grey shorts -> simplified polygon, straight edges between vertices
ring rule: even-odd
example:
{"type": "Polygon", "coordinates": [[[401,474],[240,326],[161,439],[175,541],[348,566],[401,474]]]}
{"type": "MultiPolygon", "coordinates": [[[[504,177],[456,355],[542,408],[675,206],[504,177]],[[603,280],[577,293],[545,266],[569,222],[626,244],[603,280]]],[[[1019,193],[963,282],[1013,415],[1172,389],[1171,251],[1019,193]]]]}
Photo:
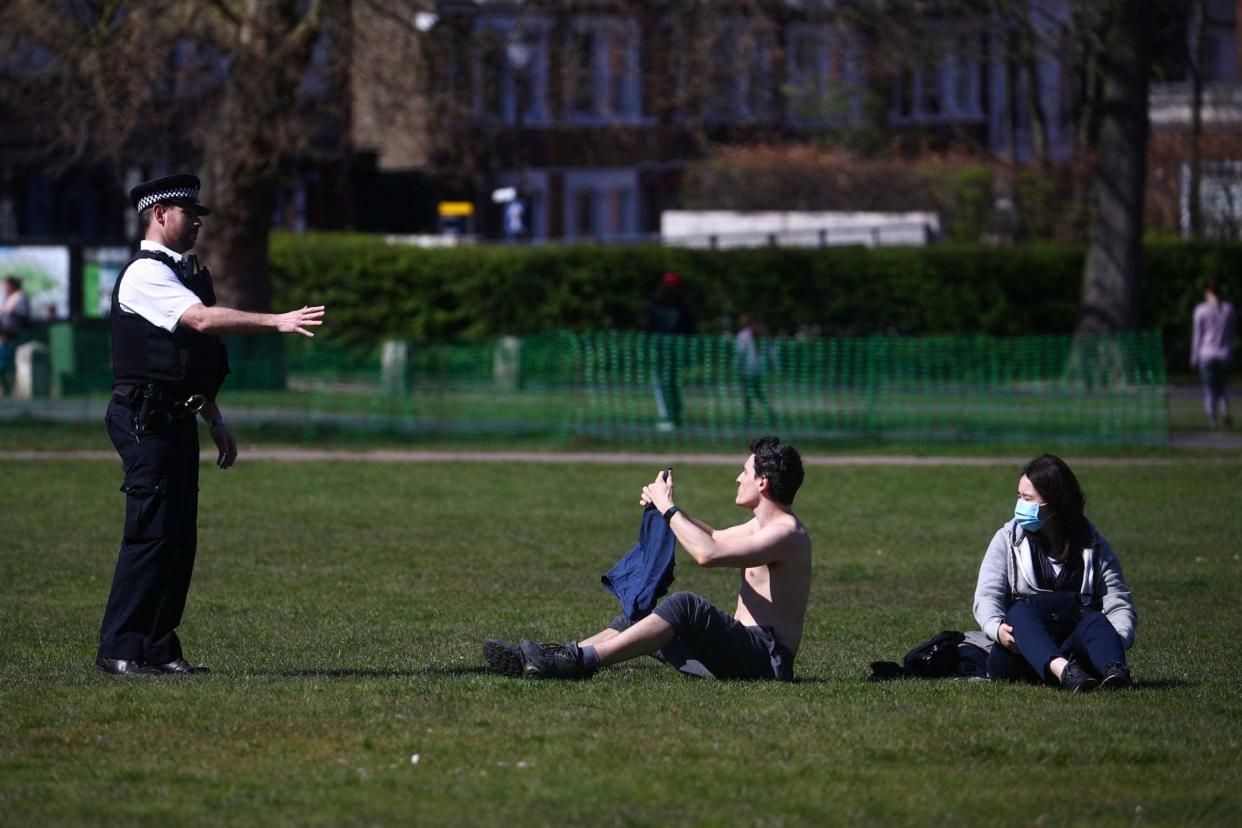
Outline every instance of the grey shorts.
{"type": "MultiPolygon", "coordinates": [[[[695,593],[677,592],[664,599],[652,612],[673,626],[675,638],[652,657],[689,675],[703,678],[792,681],[794,655],[774,638],[772,627],[746,626],[695,593]]],[[[634,623],[622,615],[614,619],[608,627],[622,632],[634,623]]]]}

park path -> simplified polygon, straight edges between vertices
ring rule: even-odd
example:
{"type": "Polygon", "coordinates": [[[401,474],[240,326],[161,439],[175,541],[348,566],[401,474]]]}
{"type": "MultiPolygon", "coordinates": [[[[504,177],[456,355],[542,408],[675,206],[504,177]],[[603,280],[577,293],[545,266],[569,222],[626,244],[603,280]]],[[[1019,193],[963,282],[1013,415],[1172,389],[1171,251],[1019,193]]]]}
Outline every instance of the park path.
{"type": "MultiPolygon", "coordinates": [[[[737,453],[568,452],[453,450],[346,450],[288,447],[257,447],[242,450],[239,461],[432,463],[463,462],[570,464],[703,465],[739,465],[741,458],[737,453]]],[[[1022,466],[1030,457],[1016,456],[821,455],[809,454],[802,458],[807,466],[1022,466]]],[[[1125,466],[1189,464],[1234,464],[1242,462],[1240,446],[1231,446],[1228,453],[1167,457],[1125,456],[1074,458],[1074,465],[1121,465],[1125,466]]],[[[117,460],[115,452],[96,450],[0,450],[0,461],[71,460],[117,460]]],[[[216,453],[206,449],[202,454],[204,462],[214,462],[216,453]]]]}

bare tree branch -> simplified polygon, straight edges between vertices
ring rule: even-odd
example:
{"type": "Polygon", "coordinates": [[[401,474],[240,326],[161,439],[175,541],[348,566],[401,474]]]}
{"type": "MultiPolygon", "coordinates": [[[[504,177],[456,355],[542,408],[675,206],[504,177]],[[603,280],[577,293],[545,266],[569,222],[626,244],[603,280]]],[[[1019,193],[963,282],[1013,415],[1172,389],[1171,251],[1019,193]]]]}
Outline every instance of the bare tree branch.
{"type": "Polygon", "coordinates": [[[236,26],[240,26],[242,22],[240,14],[225,0],[209,0],[211,6],[215,8],[226,20],[236,26]]]}
{"type": "Polygon", "coordinates": [[[274,57],[277,62],[295,51],[304,48],[320,33],[321,16],[323,5],[322,0],[311,0],[309,7],[303,16],[292,29],[276,52],[274,57]]]}

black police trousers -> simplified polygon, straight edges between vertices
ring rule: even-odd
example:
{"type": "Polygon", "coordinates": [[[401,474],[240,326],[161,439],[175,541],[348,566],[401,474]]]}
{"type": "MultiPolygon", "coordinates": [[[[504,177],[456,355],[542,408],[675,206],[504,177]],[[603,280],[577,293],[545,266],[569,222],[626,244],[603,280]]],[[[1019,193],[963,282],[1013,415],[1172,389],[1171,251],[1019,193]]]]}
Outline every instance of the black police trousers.
{"type": "Polygon", "coordinates": [[[183,657],[176,631],[182,617],[196,555],[199,454],[198,433],[193,416],[136,435],[132,410],[112,400],[105,417],[108,433],[122,461],[126,500],[123,539],[100,632],[99,657],[163,664],[183,657]]]}

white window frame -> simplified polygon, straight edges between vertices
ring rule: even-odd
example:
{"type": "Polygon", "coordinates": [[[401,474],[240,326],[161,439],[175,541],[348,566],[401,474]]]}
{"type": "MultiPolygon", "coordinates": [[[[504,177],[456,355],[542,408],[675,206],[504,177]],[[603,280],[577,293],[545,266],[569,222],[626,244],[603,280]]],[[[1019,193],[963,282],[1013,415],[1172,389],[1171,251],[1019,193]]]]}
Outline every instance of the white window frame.
{"type": "Polygon", "coordinates": [[[735,18],[722,21],[713,41],[709,56],[708,81],[709,87],[703,101],[703,120],[707,122],[724,123],[751,121],[771,117],[776,114],[779,101],[771,99],[776,50],[775,33],[749,19],[735,18]],[[752,49],[744,64],[734,60],[728,105],[719,108],[710,87],[716,67],[715,49],[721,39],[726,39],[735,51],[746,36],[751,39],[752,49]],[[756,82],[764,86],[769,97],[765,111],[755,112],[750,105],[750,90],[756,82]]]}
{"type": "Polygon", "coordinates": [[[980,52],[978,36],[967,33],[955,39],[954,48],[946,53],[942,62],[944,77],[944,88],[950,93],[944,98],[948,105],[944,110],[956,121],[982,121],[985,115],[981,100],[983,57],[980,52]],[[958,94],[963,73],[965,77],[965,101],[958,94]]]}
{"type": "Polygon", "coordinates": [[[1236,40],[1237,14],[1234,0],[1208,0],[1206,11],[1208,18],[1211,22],[1204,33],[1206,62],[1204,68],[1206,83],[1235,83],[1238,77],[1238,48],[1236,40]]]}
{"type": "MultiPolygon", "coordinates": [[[[484,63],[483,36],[498,36],[508,43],[520,27],[516,16],[480,16],[474,23],[471,54],[472,68],[472,104],[475,119],[481,122],[517,124],[517,69],[506,54],[499,113],[484,111],[484,63]]],[[[543,18],[524,17],[520,22],[522,39],[530,47],[530,55],[525,71],[529,78],[531,95],[522,114],[523,126],[546,125],[550,120],[547,96],[549,68],[548,50],[551,21],[543,18]]]]}
{"type": "Polygon", "coordinates": [[[639,177],[637,168],[582,168],[564,171],[564,231],[566,240],[613,239],[635,238],[639,232],[639,177]],[[614,232],[606,232],[600,227],[609,195],[620,193],[628,196],[624,214],[621,218],[621,226],[614,232]],[[592,228],[577,227],[577,208],[578,195],[589,192],[592,200],[592,228]]]}
{"type": "Polygon", "coordinates": [[[641,90],[641,39],[637,21],[613,17],[593,16],[578,16],[573,19],[566,35],[565,52],[566,56],[575,55],[577,37],[587,31],[594,36],[595,48],[586,71],[590,72],[593,93],[591,111],[575,110],[574,87],[567,80],[563,95],[563,118],[567,123],[582,124],[601,124],[634,123],[643,120],[643,106],[641,90]],[[615,77],[608,57],[618,48],[624,56],[624,64],[622,68],[623,104],[614,109],[611,94],[615,77]]]}
{"type": "Polygon", "coordinates": [[[851,128],[860,125],[862,112],[861,74],[858,64],[858,51],[852,38],[844,28],[829,25],[793,24],[788,29],[786,71],[790,82],[784,91],[786,119],[791,125],[801,127],[836,127],[851,128]],[[813,96],[825,101],[839,90],[848,96],[848,106],[844,113],[826,112],[809,115],[804,112],[802,101],[805,93],[798,87],[807,82],[813,89],[813,96]],[[812,64],[809,71],[797,63],[798,45],[812,43],[812,64]],[[841,61],[842,73],[839,78],[832,78],[832,68],[835,57],[841,61]]]}
{"type": "Polygon", "coordinates": [[[986,117],[981,102],[983,78],[983,58],[978,49],[982,32],[966,29],[933,34],[944,44],[930,62],[908,65],[894,77],[889,112],[890,122],[899,125],[937,124],[956,122],[983,122],[986,117]],[[911,113],[902,113],[900,103],[902,81],[907,72],[911,78],[911,113]],[[968,72],[966,102],[958,99],[959,73],[968,72]],[[940,106],[934,112],[927,107],[928,93],[933,89],[939,94],[940,106]]]}
{"type": "Polygon", "coordinates": [[[944,55],[940,55],[932,64],[909,65],[902,69],[894,78],[892,92],[892,104],[890,108],[890,119],[897,124],[921,124],[940,123],[949,119],[946,110],[944,55]],[[910,81],[911,106],[909,113],[902,113],[900,103],[902,82],[908,74],[910,81]],[[928,111],[926,89],[939,89],[941,105],[937,112],[928,111]]]}

